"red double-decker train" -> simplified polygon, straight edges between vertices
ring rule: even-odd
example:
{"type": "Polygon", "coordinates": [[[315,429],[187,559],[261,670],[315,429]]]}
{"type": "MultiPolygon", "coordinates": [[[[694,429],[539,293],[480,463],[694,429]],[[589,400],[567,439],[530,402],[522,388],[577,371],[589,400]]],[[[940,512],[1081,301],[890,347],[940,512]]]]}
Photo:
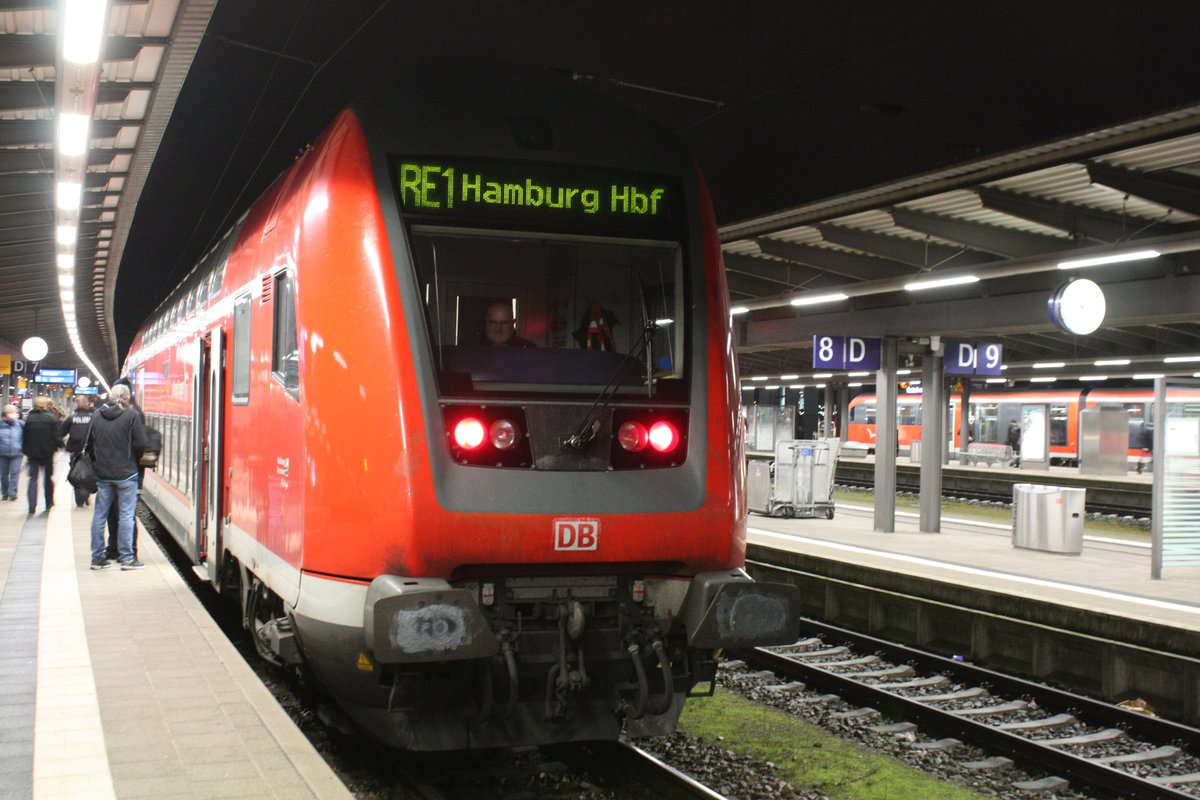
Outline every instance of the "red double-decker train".
{"type": "Polygon", "coordinates": [[[714,217],[702,176],[676,139],[597,92],[558,76],[520,78],[498,71],[376,92],[344,111],[220,240],[141,328],[126,362],[138,402],[165,439],[158,470],[146,475],[144,499],[209,582],[240,602],[246,625],[263,656],[315,675],[357,724],[394,746],[428,750],[609,738],[673,730],[685,696],[713,679],[717,648],[793,641],[799,627],[795,587],[751,581],[743,570],[745,539],[742,443],[727,293],[714,217]]]}

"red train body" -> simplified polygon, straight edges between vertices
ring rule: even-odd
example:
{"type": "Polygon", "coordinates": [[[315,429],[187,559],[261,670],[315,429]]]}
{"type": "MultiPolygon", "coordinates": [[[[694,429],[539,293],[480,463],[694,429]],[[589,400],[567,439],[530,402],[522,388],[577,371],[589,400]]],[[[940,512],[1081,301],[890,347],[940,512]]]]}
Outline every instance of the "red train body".
{"type": "MultiPolygon", "coordinates": [[[[1044,406],[1047,412],[1050,458],[1058,462],[1075,463],[1079,458],[1079,410],[1098,405],[1119,405],[1127,412],[1129,431],[1129,458],[1135,460],[1144,455],[1138,441],[1142,428],[1152,420],[1153,390],[1106,390],[1043,390],[974,392],[969,395],[969,418],[971,441],[987,443],[1005,443],[1009,422],[1020,419],[1021,406],[1044,406]]],[[[873,449],[875,441],[875,395],[863,394],[851,399],[848,409],[847,441],[873,449]]],[[[898,395],[897,417],[900,446],[906,446],[921,438],[921,415],[923,411],[920,395],[898,395]]],[[[950,395],[950,427],[947,438],[955,449],[961,449],[961,395],[950,395]]]]}
{"type": "Polygon", "coordinates": [[[714,648],[791,640],[799,624],[795,589],[746,578],[742,444],[727,297],[714,218],[702,178],[671,138],[576,84],[525,84],[495,75],[430,90],[395,90],[346,110],[223,238],[139,332],[127,361],[137,400],[166,441],[159,468],[146,476],[144,498],[214,586],[240,597],[245,620],[263,656],[313,672],[357,723],[387,742],[412,749],[443,749],[616,737],[623,724],[634,734],[670,731],[689,690],[714,676],[714,648]],[[535,347],[485,346],[481,318],[498,306],[510,313],[516,333],[535,347]],[[455,435],[466,419],[479,421],[482,442],[455,435]]]}

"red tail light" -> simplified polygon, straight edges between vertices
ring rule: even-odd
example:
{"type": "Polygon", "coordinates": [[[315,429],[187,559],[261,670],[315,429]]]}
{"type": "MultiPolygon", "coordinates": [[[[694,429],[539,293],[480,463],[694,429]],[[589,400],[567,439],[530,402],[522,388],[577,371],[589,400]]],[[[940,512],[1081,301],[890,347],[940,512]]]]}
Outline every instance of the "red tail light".
{"type": "Polygon", "coordinates": [[[467,417],[458,421],[455,426],[453,432],[454,439],[458,446],[466,450],[474,450],[480,447],[484,441],[486,434],[485,427],[481,421],[473,417],[467,417]]]}
{"type": "Polygon", "coordinates": [[[635,421],[627,421],[618,428],[618,440],[622,448],[630,452],[641,452],[646,446],[650,437],[643,423],[635,421]]]}
{"type": "Polygon", "coordinates": [[[674,425],[669,422],[661,420],[650,425],[648,437],[650,446],[659,453],[666,453],[674,450],[680,440],[679,434],[674,425]]]}

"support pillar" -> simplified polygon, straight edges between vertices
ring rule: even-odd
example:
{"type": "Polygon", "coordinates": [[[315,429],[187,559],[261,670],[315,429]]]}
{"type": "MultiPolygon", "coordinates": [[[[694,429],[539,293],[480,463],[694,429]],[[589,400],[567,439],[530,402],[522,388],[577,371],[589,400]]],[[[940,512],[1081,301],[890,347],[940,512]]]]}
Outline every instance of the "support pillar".
{"type": "Polygon", "coordinates": [[[895,532],[895,516],[897,421],[896,378],[898,345],[896,339],[884,337],[881,344],[881,364],[876,381],[876,413],[874,527],[875,532],[895,532]]]}
{"type": "Polygon", "coordinates": [[[942,349],[939,345],[922,358],[922,435],[920,471],[920,532],[940,533],[940,526],[943,464],[946,452],[945,418],[946,396],[944,381],[942,349]]]}

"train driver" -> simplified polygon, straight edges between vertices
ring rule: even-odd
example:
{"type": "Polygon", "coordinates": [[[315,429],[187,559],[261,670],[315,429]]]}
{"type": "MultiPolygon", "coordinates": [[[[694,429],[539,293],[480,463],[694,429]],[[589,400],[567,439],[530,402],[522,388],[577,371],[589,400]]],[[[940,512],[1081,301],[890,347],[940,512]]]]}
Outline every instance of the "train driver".
{"type": "Polygon", "coordinates": [[[496,346],[523,347],[536,347],[534,343],[515,334],[515,320],[511,302],[499,301],[490,305],[487,310],[485,319],[484,330],[486,341],[480,343],[496,346]]]}

